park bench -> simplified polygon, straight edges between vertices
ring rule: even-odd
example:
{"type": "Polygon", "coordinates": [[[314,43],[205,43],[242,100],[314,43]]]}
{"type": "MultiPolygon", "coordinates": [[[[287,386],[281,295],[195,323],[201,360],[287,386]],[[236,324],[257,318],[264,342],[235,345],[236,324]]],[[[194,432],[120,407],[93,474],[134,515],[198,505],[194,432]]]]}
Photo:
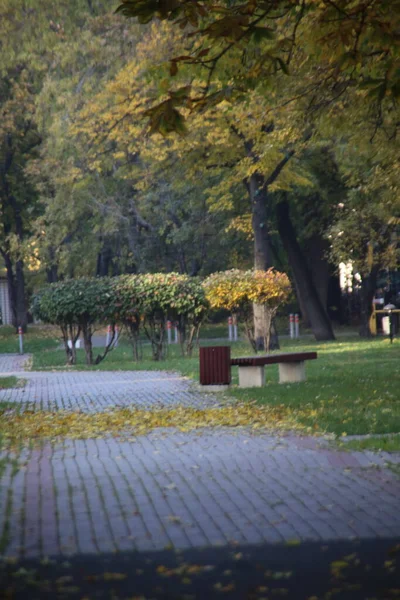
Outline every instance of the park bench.
{"type": "Polygon", "coordinates": [[[239,387],[262,387],[265,383],[265,366],[271,364],[279,364],[279,383],[289,383],[305,381],[306,377],[305,370],[305,361],[310,360],[317,359],[317,352],[299,352],[297,353],[284,353],[259,356],[250,356],[234,358],[230,360],[230,366],[239,366],[239,387]]]}

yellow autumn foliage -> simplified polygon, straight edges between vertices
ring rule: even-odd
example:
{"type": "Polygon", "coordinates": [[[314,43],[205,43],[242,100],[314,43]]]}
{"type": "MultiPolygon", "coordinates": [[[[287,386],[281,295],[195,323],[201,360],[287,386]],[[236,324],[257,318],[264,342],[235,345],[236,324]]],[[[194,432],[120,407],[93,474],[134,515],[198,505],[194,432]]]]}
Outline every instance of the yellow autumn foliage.
{"type": "Polygon", "coordinates": [[[204,283],[206,294],[212,308],[219,309],[223,308],[238,313],[251,303],[262,304],[274,311],[288,299],[291,289],[289,278],[286,274],[270,269],[266,271],[258,270],[243,271],[238,269],[234,269],[223,272],[215,273],[207,278],[204,283]]]}

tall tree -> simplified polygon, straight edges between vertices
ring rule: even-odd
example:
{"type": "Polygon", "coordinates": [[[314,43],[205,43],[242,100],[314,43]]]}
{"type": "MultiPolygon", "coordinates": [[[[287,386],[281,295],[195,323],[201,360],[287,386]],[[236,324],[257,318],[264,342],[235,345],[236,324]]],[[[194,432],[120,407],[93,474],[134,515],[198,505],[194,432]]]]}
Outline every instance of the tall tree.
{"type": "Polygon", "coordinates": [[[37,197],[25,174],[25,168],[28,162],[34,155],[41,140],[34,122],[35,109],[31,82],[25,68],[15,69],[7,72],[0,81],[0,96],[2,100],[0,104],[0,253],[6,268],[13,326],[22,326],[26,331],[27,321],[26,294],[25,284],[24,261],[26,248],[24,244],[29,233],[29,224],[37,209],[37,197]]]}

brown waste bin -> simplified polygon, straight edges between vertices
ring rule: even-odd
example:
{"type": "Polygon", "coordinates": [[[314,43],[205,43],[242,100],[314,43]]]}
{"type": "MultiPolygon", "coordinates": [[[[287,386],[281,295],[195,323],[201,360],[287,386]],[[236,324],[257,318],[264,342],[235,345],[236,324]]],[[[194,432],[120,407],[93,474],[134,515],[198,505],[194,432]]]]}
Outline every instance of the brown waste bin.
{"type": "Polygon", "coordinates": [[[229,385],[231,381],[230,350],[230,346],[213,346],[209,347],[200,347],[200,385],[229,385]]]}

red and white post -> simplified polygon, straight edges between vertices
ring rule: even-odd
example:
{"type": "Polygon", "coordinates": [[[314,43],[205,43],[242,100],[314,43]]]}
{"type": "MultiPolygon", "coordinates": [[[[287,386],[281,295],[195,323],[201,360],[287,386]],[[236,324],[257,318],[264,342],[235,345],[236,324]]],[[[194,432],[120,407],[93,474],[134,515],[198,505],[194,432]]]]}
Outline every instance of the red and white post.
{"type": "Polygon", "coordinates": [[[295,338],[299,338],[299,314],[295,314],[295,338]]]}
{"type": "Polygon", "coordinates": [[[290,338],[293,339],[294,337],[295,330],[294,326],[295,326],[294,318],[294,314],[291,313],[289,316],[289,326],[290,338]]]}
{"type": "Polygon", "coordinates": [[[231,315],[228,319],[228,335],[229,341],[232,341],[233,339],[233,320],[231,315]]]}
{"type": "Polygon", "coordinates": [[[172,324],[170,320],[168,320],[167,323],[167,330],[168,344],[171,344],[172,342],[172,324]]]}
{"type": "Polygon", "coordinates": [[[23,346],[23,330],[21,326],[19,327],[18,327],[19,345],[19,353],[22,354],[24,353],[23,346]]]}

